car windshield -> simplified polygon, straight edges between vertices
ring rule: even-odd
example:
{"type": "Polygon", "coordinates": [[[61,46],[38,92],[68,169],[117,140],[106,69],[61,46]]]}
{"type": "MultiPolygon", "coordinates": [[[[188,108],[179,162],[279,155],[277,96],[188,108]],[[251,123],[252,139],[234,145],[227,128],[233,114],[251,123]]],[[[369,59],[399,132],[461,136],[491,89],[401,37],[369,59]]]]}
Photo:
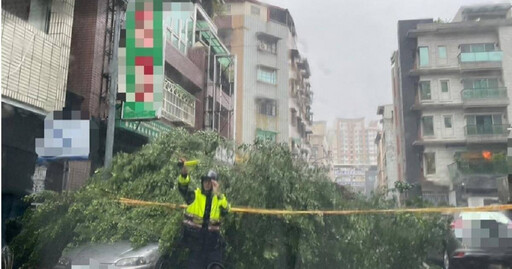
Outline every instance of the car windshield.
{"type": "Polygon", "coordinates": [[[68,0],[1,0],[1,27],[2,178],[2,269],[136,268],[241,269],[266,268],[423,269],[512,268],[512,125],[512,104],[508,92],[512,90],[512,2],[508,0],[68,0]]]}

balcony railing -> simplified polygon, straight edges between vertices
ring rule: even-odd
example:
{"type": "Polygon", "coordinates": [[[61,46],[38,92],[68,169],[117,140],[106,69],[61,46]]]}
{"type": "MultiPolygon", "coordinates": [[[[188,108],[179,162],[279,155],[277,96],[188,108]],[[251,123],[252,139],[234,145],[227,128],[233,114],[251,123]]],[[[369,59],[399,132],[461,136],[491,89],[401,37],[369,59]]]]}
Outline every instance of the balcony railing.
{"type": "Polygon", "coordinates": [[[507,98],[507,88],[505,87],[498,87],[496,88],[482,88],[464,89],[461,94],[462,94],[462,99],[465,100],[472,100],[493,99],[498,99],[507,98]]]}
{"type": "Polygon", "coordinates": [[[503,52],[501,51],[491,51],[489,52],[470,52],[460,53],[459,55],[459,59],[461,63],[476,62],[501,62],[502,60],[503,52]]]}
{"type": "Polygon", "coordinates": [[[162,116],[166,119],[174,123],[183,124],[193,127],[195,126],[195,97],[184,89],[178,84],[170,80],[166,79],[164,83],[164,101],[162,112],[162,116]]]}
{"type": "Polygon", "coordinates": [[[467,137],[468,136],[506,136],[508,132],[507,127],[508,129],[508,125],[502,124],[495,124],[493,125],[467,125],[465,128],[467,137]]]}

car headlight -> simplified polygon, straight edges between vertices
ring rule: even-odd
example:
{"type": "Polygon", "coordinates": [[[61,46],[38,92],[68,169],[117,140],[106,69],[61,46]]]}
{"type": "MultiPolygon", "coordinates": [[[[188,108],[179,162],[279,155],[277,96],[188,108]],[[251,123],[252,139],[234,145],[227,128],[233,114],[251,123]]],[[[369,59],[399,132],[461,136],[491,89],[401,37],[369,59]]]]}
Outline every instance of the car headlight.
{"type": "Polygon", "coordinates": [[[115,263],[115,265],[120,267],[125,266],[134,266],[148,264],[148,262],[145,258],[141,257],[132,257],[128,258],[124,258],[119,260],[115,263]]]}
{"type": "Polygon", "coordinates": [[[68,266],[71,264],[71,260],[69,258],[65,257],[61,257],[58,261],[58,263],[59,265],[68,266]]]}

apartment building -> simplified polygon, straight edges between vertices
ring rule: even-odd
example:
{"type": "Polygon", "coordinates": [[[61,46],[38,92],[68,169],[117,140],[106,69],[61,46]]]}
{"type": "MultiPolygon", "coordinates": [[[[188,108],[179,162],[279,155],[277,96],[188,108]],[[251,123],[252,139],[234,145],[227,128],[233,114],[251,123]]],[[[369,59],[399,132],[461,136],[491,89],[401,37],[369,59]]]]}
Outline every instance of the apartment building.
{"type": "Polygon", "coordinates": [[[379,130],[378,123],[377,121],[370,121],[367,127],[364,118],[357,118],[355,119],[337,119],[335,124],[336,136],[336,154],[334,158],[336,164],[351,165],[377,165],[377,145],[375,145],[375,138],[379,130]]]}
{"type": "MultiPolygon", "coordinates": [[[[126,83],[130,75],[120,73],[120,98],[123,102],[123,112],[116,124],[118,128],[137,133],[151,139],[157,137],[169,127],[182,127],[191,131],[198,130],[212,130],[229,139],[233,139],[234,133],[233,119],[235,106],[232,98],[235,83],[234,72],[235,60],[218,36],[218,30],[212,19],[214,14],[209,1],[202,1],[209,13],[204,8],[202,4],[191,1],[177,2],[164,0],[160,1],[162,13],[158,24],[163,23],[162,37],[164,45],[162,51],[157,55],[163,55],[163,77],[154,83],[155,87],[162,87],[161,97],[154,112],[154,121],[139,121],[138,116],[128,117],[125,113],[130,107],[134,100],[129,98],[130,94],[137,94],[138,88],[134,93],[130,93],[130,85],[126,83]],[[139,123],[143,125],[143,129],[139,129],[139,123]]],[[[137,18],[132,11],[130,19],[135,21],[131,23],[127,23],[120,43],[126,47],[129,35],[128,31],[138,31],[128,27],[138,27],[137,20],[148,20],[144,18],[137,18]]],[[[133,67],[127,65],[128,61],[121,59],[120,70],[126,70],[133,67]]],[[[148,102],[157,101],[158,93],[148,102]]],[[[121,57],[126,57],[125,52],[121,52],[121,57]]],[[[141,115],[145,112],[139,111],[141,115]]]]}
{"type": "Polygon", "coordinates": [[[400,166],[405,169],[404,176],[407,181],[415,185],[411,195],[420,195],[434,202],[473,206],[497,202],[497,179],[505,175],[506,146],[509,124],[512,108],[509,104],[509,92],[512,82],[512,21],[510,4],[492,4],[494,5],[462,6],[450,23],[430,20],[419,20],[399,21],[398,26],[399,49],[392,61],[400,74],[392,82],[399,85],[394,92],[395,109],[398,113],[399,137],[398,147],[404,148],[404,158],[399,160],[400,166]]]}
{"type": "Polygon", "coordinates": [[[226,2],[224,14],[216,19],[220,34],[229,49],[238,59],[236,97],[237,108],[236,115],[236,143],[251,143],[257,138],[280,142],[288,143],[295,154],[308,158],[310,150],[308,136],[311,132],[312,115],[310,106],[312,94],[309,81],[310,71],[307,59],[301,56],[296,44],[297,35],[292,16],[286,9],[252,0],[231,0],[226,2]]]}

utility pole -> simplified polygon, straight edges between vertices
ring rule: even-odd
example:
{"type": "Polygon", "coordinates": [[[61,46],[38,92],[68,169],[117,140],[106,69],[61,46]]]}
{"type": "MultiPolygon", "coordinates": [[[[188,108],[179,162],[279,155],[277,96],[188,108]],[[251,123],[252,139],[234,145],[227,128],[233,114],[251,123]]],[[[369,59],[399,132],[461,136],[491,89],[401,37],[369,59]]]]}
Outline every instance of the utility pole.
{"type": "Polygon", "coordinates": [[[116,7],[114,22],[114,41],[112,51],[113,57],[111,63],[109,75],[110,78],[108,90],[108,108],[107,131],[106,138],[105,155],[104,166],[109,167],[112,161],[114,140],[115,124],[116,104],[118,80],[118,53],[120,36],[121,28],[121,19],[125,12],[127,3],[128,0],[116,0],[116,7]]]}

